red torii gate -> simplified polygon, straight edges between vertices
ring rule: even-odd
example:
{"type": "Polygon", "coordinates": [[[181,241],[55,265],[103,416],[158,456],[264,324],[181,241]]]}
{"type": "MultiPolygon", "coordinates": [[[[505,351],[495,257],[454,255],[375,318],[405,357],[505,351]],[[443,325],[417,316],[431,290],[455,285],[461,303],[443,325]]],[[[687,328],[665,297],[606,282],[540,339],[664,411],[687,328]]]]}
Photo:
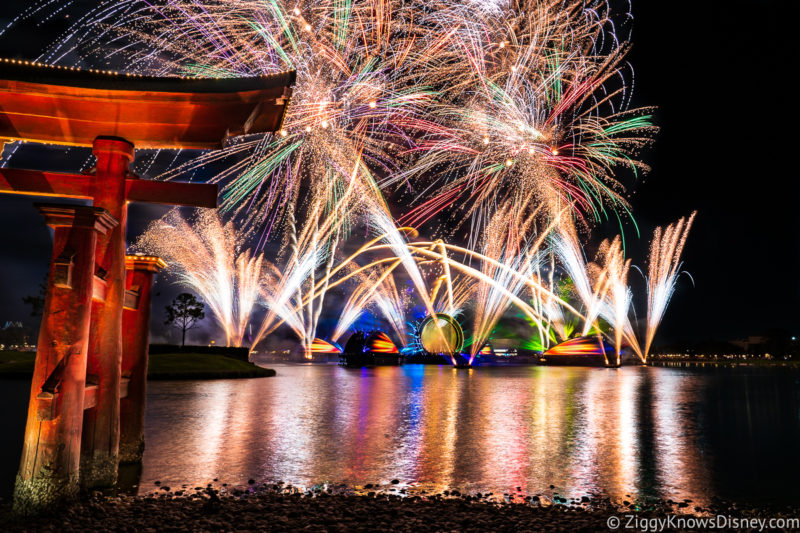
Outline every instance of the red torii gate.
{"type": "Polygon", "coordinates": [[[52,204],[36,204],[55,234],[45,304],[38,342],[21,465],[15,489],[15,510],[30,513],[76,494],[80,488],[106,487],[116,483],[119,461],[141,461],[151,285],[154,273],[166,265],[156,257],[124,256],[128,201],[138,201],[202,207],[217,206],[217,185],[145,181],[132,174],[128,167],[134,156],[134,144],[154,148],[217,148],[227,136],[280,130],[294,80],[294,72],[265,77],[217,80],[211,79],[154,78],[52,66],[0,59],[0,140],[26,140],[83,146],[91,144],[97,163],[91,175],[0,168],[0,193],[92,199],[92,207],[52,204]]]}

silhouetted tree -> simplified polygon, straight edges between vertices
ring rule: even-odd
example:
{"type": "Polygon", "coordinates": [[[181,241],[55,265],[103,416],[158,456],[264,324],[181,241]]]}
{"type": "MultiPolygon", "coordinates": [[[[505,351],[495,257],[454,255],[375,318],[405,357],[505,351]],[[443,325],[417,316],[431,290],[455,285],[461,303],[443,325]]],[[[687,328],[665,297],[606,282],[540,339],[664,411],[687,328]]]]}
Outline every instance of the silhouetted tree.
{"type": "Polygon", "coordinates": [[[38,294],[26,296],[22,298],[23,303],[31,306],[31,316],[36,317],[42,316],[44,306],[47,286],[46,280],[39,284],[39,290],[38,294]]]}
{"type": "Polygon", "coordinates": [[[170,325],[182,331],[182,341],[181,346],[185,346],[185,341],[186,331],[197,327],[197,323],[204,318],[204,303],[200,301],[193,295],[189,293],[181,293],[174,299],[172,303],[166,306],[167,318],[164,325],[170,325]]]}

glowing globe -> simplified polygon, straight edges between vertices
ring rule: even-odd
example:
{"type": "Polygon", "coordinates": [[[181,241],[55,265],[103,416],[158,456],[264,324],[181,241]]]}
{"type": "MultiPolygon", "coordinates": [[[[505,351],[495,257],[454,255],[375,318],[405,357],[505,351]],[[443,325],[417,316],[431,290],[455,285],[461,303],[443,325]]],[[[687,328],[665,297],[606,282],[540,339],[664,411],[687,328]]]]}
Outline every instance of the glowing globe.
{"type": "Polygon", "coordinates": [[[434,354],[444,354],[451,355],[457,353],[462,349],[464,340],[463,331],[457,321],[448,315],[442,313],[438,313],[434,316],[428,316],[421,324],[419,330],[419,337],[422,347],[428,352],[434,354]]]}

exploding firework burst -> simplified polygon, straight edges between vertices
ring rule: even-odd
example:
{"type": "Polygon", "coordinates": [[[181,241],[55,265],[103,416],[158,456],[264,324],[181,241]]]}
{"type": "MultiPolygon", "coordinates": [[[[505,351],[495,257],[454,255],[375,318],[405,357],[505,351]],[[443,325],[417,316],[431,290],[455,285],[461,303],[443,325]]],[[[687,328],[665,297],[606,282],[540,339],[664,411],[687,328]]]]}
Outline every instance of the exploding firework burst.
{"type": "MultiPolygon", "coordinates": [[[[115,62],[136,73],[214,77],[268,75],[291,69],[297,71],[297,81],[283,130],[277,135],[240,137],[222,151],[206,154],[162,174],[167,178],[223,162],[213,179],[223,185],[223,208],[241,215],[262,240],[274,231],[286,204],[301,201],[299,190],[304,177],[343,187],[331,174],[346,178],[359,157],[366,163],[359,179],[371,181],[375,171],[381,185],[408,184],[420,202],[404,221],[414,226],[468,197],[466,210],[474,230],[484,228],[497,208],[508,203],[523,218],[537,205],[547,217],[569,205],[579,214],[590,213],[597,217],[607,204],[624,210],[623,187],[614,175],[617,167],[645,168],[635,157],[637,149],[649,141],[652,129],[647,109],[629,109],[631,94],[624,36],[620,36],[607,1],[518,0],[506,2],[401,2],[393,0],[327,1],[320,2],[165,0],[157,3],[126,0],[102,3],[85,15],[41,59],[60,62],[78,52],[89,64],[115,62]],[[421,157],[406,169],[401,168],[416,155],[421,157]]],[[[475,246],[481,231],[472,231],[475,246]]]]}
{"type": "Polygon", "coordinates": [[[626,166],[635,170],[646,167],[634,158],[638,149],[650,141],[652,129],[648,109],[628,109],[630,90],[624,79],[626,46],[617,39],[606,2],[523,1],[495,4],[485,11],[474,10],[474,3],[451,5],[430,15],[452,39],[432,71],[437,79],[453,81],[443,93],[445,102],[432,110],[437,121],[449,127],[422,137],[416,150],[422,156],[409,170],[392,178],[426,175],[435,176],[436,193],[420,197],[420,204],[403,219],[403,223],[420,224],[448,207],[463,205],[473,229],[486,227],[493,212],[508,204],[523,220],[535,206],[544,206],[543,215],[551,216],[570,205],[579,216],[587,212],[597,217],[606,205],[624,210],[623,185],[614,177],[617,167],[626,166]]]}
{"type": "MultiPolygon", "coordinates": [[[[363,162],[357,178],[372,182],[372,172],[391,173],[398,169],[397,154],[415,146],[411,133],[418,127],[428,127],[423,117],[434,93],[420,83],[426,77],[418,68],[419,46],[409,20],[414,11],[395,1],[340,2],[335,0],[296,2],[241,0],[227,2],[184,0],[167,0],[153,4],[139,0],[123,0],[92,11],[74,25],[70,38],[59,42],[46,54],[50,59],[61,59],[66,52],[80,52],[87,62],[117,61],[131,72],[162,76],[177,75],[221,78],[273,74],[293,69],[298,75],[282,130],[274,135],[259,135],[236,138],[221,151],[209,152],[163,173],[160,177],[166,179],[216,165],[212,181],[222,184],[222,208],[239,216],[258,236],[260,245],[275,230],[287,206],[304,201],[302,183],[324,182],[330,187],[329,198],[342,193],[357,162],[363,162]]],[[[379,193],[372,184],[364,192],[379,193]]]]}

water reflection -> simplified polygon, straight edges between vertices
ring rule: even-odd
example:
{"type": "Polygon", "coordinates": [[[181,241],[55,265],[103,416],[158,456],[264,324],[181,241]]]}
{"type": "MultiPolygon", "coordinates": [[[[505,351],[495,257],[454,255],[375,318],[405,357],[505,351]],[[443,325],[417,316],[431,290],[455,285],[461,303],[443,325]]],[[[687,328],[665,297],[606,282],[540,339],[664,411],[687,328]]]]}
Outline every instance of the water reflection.
{"type": "MultiPolygon", "coordinates": [[[[149,491],[156,479],[168,484],[203,484],[214,478],[240,485],[253,478],[307,485],[328,481],[352,484],[385,483],[394,478],[431,490],[451,488],[473,491],[541,493],[553,485],[560,494],[578,496],[594,493],[621,499],[628,495],[692,500],[702,504],[715,494],[735,499],[777,498],[775,494],[749,494],[750,477],[769,476],[792,499],[800,494],[780,473],[746,468],[732,486],[716,482],[744,460],[757,464],[765,459],[753,450],[747,458],[733,456],[720,433],[747,443],[760,438],[753,417],[775,406],[773,399],[751,393],[752,382],[761,379],[785,382],[770,389],[783,397],[783,420],[771,419],[785,427],[780,436],[800,445],[797,380],[775,373],[738,381],[740,390],[726,390],[731,382],[706,371],[659,368],[600,369],[523,367],[458,370],[447,367],[413,365],[356,370],[330,366],[279,366],[276,378],[232,381],[150,383],[146,424],[146,447],[141,487],[149,491]],[[731,395],[741,399],[736,403],[710,403],[709,394],[719,402],[728,402],[731,395]]],[[[791,455],[789,472],[797,472],[797,463],[791,455]]]]}
{"type": "MultiPolygon", "coordinates": [[[[676,499],[692,498],[692,494],[683,487],[695,487],[693,492],[707,494],[711,491],[706,481],[709,477],[698,440],[698,428],[696,424],[685,424],[684,420],[691,417],[697,410],[693,403],[698,397],[698,376],[673,372],[660,377],[654,384],[653,404],[655,433],[658,437],[655,441],[657,458],[656,465],[656,484],[659,488],[659,495],[676,499]],[[689,449],[694,453],[685,453],[689,449]]],[[[649,372],[658,372],[655,368],[649,372]]]]}

